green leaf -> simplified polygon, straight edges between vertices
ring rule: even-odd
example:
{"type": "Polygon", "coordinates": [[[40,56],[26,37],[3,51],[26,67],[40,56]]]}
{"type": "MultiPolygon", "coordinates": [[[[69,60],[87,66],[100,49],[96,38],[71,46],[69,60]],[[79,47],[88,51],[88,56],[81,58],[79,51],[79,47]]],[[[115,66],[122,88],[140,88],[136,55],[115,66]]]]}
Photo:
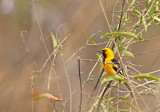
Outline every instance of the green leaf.
{"type": "Polygon", "coordinates": [[[138,37],[140,38],[138,39],[142,41],[143,40],[144,40],[141,32],[138,37]]]}
{"type": "Polygon", "coordinates": [[[94,78],[88,78],[88,81],[94,81],[94,78]]]}
{"type": "Polygon", "coordinates": [[[88,39],[89,40],[93,38],[96,34],[92,34],[88,39]]]}
{"type": "Polygon", "coordinates": [[[101,102],[102,109],[103,107],[103,112],[107,112],[106,105],[102,103],[101,102]]]}
{"type": "Polygon", "coordinates": [[[99,63],[100,67],[100,72],[103,68],[103,62],[102,64],[103,60],[102,57],[100,57],[102,56],[97,53],[97,56],[99,60],[101,63],[99,63]]]}
{"type": "Polygon", "coordinates": [[[145,32],[147,31],[147,27],[148,27],[146,23],[146,20],[144,19],[143,18],[142,22],[145,32]]]}
{"type": "Polygon", "coordinates": [[[131,0],[128,0],[130,6],[131,3],[131,0]]]}
{"type": "Polygon", "coordinates": [[[117,31],[117,28],[112,25],[110,25],[110,26],[113,31],[117,31]]]}
{"type": "Polygon", "coordinates": [[[145,73],[143,74],[138,74],[134,76],[135,79],[140,78],[144,78],[153,80],[160,81],[160,79],[159,78],[155,76],[150,74],[145,73]]]}
{"type": "Polygon", "coordinates": [[[88,111],[92,109],[92,106],[90,105],[88,105],[87,110],[88,111]]]}
{"type": "Polygon", "coordinates": [[[125,97],[119,96],[119,99],[123,99],[124,100],[128,98],[126,97],[125,97]]]}
{"type": "Polygon", "coordinates": [[[95,44],[97,43],[91,40],[89,42],[93,43],[91,44],[95,44]]]}
{"type": "Polygon", "coordinates": [[[160,18],[159,18],[156,16],[154,16],[153,19],[159,22],[160,22],[160,18]]]}
{"type": "Polygon", "coordinates": [[[122,51],[123,53],[133,58],[134,58],[134,55],[129,51],[122,51]]]}
{"type": "Polygon", "coordinates": [[[128,105],[134,108],[136,112],[139,112],[139,110],[136,106],[129,102],[127,102],[128,105]]]}
{"type": "Polygon", "coordinates": [[[115,79],[121,81],[125,82],[123,81],[125,81],[123,77],[118,75],[115,75],[115,79]]]}
{"type": "Polygon", "coordinates": [[[155,5],[158,0],[153,0],[153,1],[150,7],[150,10],[152,10],[152,9],[155,5]]]}
{"type": "Polygon", "coordinates": [[[148,0],[146,0],[145,4],[145,8],[148,9],[148,4],[149,4],[148,0]]]}
{"type": "Polygon", "coordinates": [[[120,19],[122,17],[120,15],[116,15],[116,17],[120,19]]]}
{"type": "Polygon", "coordinates": [[[132,11],[136,14],[137,14],[138,18],[139,16],[139,19],[142,14],[137,10],[132,11]]]}
{"type": "Polygon", "coordinates": [[[116,98],[114,97],[110,97],[110,98],[106,100],[106,104],[108,101],[108,103],[112,103],[110,102],[116,98]]]}
{"type": "Polygon", "coordinates": [[[113,80],[115,80],[115,76],[108,76],[104,78],[101,83],[103,84],[113,80]]]}
{"type": "Polygon", "coordinates": [[[57,47],[57,42],[56,38],[52,32],[51,33],[52,41],[54,49],[57,47]]]}
{"type": "Polygon", "coordinates": [[[160,10],[152,10],[151,12],[150,10],[149,16],[153,16],[160,13],[160,10]]]}
{"type": "Polygon", "coordinates": [[[120,112],[129,112],[129,110],[119,109],[120,112]]]}
{"type": "Polygon", "coordinates": [[[107,37],[105,38],[112,36],[116,37],[122,35],[122,36],[131,37],[138,40],[138,38],[134,33],[128,32],[113,32],[111,33],[105,33],[104,32],[103,37],[107,37]]]}

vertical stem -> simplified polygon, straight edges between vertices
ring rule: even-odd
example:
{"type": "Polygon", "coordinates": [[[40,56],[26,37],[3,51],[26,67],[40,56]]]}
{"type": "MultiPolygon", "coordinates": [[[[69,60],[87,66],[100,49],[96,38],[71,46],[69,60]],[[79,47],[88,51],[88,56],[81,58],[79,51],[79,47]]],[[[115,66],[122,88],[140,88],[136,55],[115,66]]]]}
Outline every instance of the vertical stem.
{"type": "Polygon", "coordinates": [[[72,112],[72,92],[70,80],[67,72],[66,65],[65,66],[64,61],[62,56],[61,54],[61,59],[63,63],[64,69],[66,76],[68,84],[70,97],[70,112],[72,112]]]}
{"type": "MultiPolygon", "coordinates": [[[[119,31],[122,23],[123,13],[124,12],[123,9],[124,11],[125,0],[123,0],[122,5],[120,18],[119,23],[117,29],[119,31]]],[[[114,49],[115,45],[113,42],[112,51],[114,49]]],[[[115,43],[117,40],[117,36],[115,39],[115,43]]]]}
{"type": "Polygon", "coordinates": [[[78,56],[78,64],[79,76],[80,88],[80,101],[79,108],[79,112],[81,112],[82,104],[82,83],[81,79],[80,66],[80,58],[78,56]]]}
{"type": "Polygon", "coordinates": [[[118,92],[117,99],[117,112],[119,112],[119,81],[117,84],[118,89],[117,87],[117,94],[118,92]]]}
{"type": "Polygon", "coordinates": [[[92,92],[93,94],[96,89],[101,78],[104,71],[104,68],[103,68],[100,74],[97,82],[92,92]]]}

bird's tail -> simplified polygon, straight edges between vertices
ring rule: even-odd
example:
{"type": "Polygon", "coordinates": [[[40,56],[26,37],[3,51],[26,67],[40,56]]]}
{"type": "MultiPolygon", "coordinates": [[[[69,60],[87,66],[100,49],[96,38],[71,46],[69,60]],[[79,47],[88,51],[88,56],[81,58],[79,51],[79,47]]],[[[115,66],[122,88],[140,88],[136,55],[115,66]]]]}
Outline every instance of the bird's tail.
{"type": "Polygon", "coordinates": [[[130,92],[130,93],[133,98],[133,94],[130,87],[127,83],[124,83],[130,92]]]}

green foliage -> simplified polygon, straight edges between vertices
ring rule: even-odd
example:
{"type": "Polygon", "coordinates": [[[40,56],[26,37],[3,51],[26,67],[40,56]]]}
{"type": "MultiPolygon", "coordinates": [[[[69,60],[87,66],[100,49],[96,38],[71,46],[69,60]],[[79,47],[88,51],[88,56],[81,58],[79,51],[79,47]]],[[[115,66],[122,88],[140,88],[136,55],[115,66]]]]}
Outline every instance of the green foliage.
{"type": "MultiPolygon", "coordinates": [[[[114,44],[113,40],[115,40],[116,44],[117,47],[114,47],[113,51],[116,52],[118,47],[118,49],[120,53],[130,57],[135,58],[134,54],[130,51],[129,46],[132,43],[138,42],[144,40],[143,34],[147,31],[150,25],[160,25],[160,0],[149,0],[143,1],[144,5],[140,5],[139,1],[127,0],[129,5],[127,11],[125,10],[123,13],[123,18],[121,18],[121,13],[119,14],[114,15],[118,21],[119,20],[122,19],[120,29],[119,31],[116,25],[110,25],[110,27],[112,30],[112,32],[104,32],[101,36],[101,38],[105,38],[111,42],[113,43],[109,45],[113,45],[114,44]]],[[[110,81],[114,81],[116,80],[122,82],[122,84],[126,80],[122,77],[118,75],[114,75],[116,76],[108,76],[102,79],[101,84],[107,83],[110,81]]],[[[133,77],[135,79],[148,79],[153,80],[160,81],[160,79],[157,77],[153,75],[149,74],[138,74],[133,77]]],[[[120,96],[119,99],[123,101],[121,102],[126,102],[130,108],[132,108],[133,111],[138,111],[136,112],[142,111],[137,108],[137,105],[135,105],[127,101],[128,99],[129,94],[125,95],[127,96],[120,96]]],[[[106,97],[103,97],[103,104],[101,104],[102,107],[104,111],[106,110],[106,106],[105,103],[110,103],[118,98],[117,97],[116,95],[115,97],[111,97],[107,99],[106,97]]],[[[118,104],[110,106],[109,109],[109,111],[111,111],[117,108],[118,104]]],[[[91,39],[96,35],[92,35],[90,38],[91,41],[88,41],[92,44],[96,44],[96,42],[92,40],[91,39]]],[[[122,112],[129,112],[129,110],[125,108],[126,109],[120,109],[117,111],[122,112]]],[[[101,62],[100,65],[100,71],[103,67],[103,65],[101,62]]],[[[100,55],[97,54],[98,57],[101,61],[100,55]]],[[[144,98],[142,96],[140,100],[144,100],[144,98]]],[[[136,97],[134,98],[138,99],[137,95],[135,95],[136,97]]],[[[147,94],[148,93],[149,96],[149,92],[146,93],[147,94]]],[[[117,87],[117,86],[118,85],[114,86],[117,87]]],[[[130,71],[125,71],[128,72],[130,71]]]]}
{"type": "Polygon", "coordinates": [[[101,83],[103,84],[113,80],[115,80],[115,76],[108,76],[104,78],[103,79],[101,83]]]}
{"type": "Polygon", "coordinates": [[[115,80],[125,82],[125,80],[122,76],[116,75],[112,76],[108,76],[104,78],[103,79],[101,83],[103,84],[108,82],[111,81],[115,80]]]}
{"type": "Polygon", "coordinates": [[[134,33],[128,32],[114,32],[110,33],[105,33],[101,36],[103,37],[107,37],[106,38],[113,36],[114,38],[118,36],[122,36],[129,37],[133,38],[137,40],[139,39],[134,33]]]}
{"type": "Polygon", "coordinates": [[[92,44],[96,44],[96,42],[92,40],[93,38],[93,36],[94,38],[96,34],[92,34],[88,39],[88,42],[92,44]]]}
{"type": "Polygon", "coordinates": [[[118,110],[121,112],[129,112],[129,110],[121,109],[118,110]]]}
{"type": "Polygon", "coordinates": [[[53,45],[54,50],[57,46],[57,42],[58,43],[56,38],[54,34],[51,32],[51,34],[53,45]]]}
{"type": "Polygon", "coordinates": [[[94,78],[88,78],[88,81],[94,81],[94,78]]]}
{"type": "Polygon", "coordinates": [[[134,58],[134,55],[129,51],[122,51],[123,53],[133,58],[134,58]]]}
{"type": "Polygon", "coordinates": [[[92,44],[96,44],[96,42],[92,40],[88,41],[92,43],[92,44]]]}
{"type": "Polygon", "coordinates": [[[149,74],[138,74],[134,76],[135,79],[144,78],[153,80],[160,81],[160,79],[157,77],[153,75],[149,74]]]}
{"type": "Polygon", "coordinates": [[[137,112],[139,112],[139,109],[133,104],[129,102],[126,103],[131,107],[137,112]]]}
{"type": "Polygon", "coordinates": [[[35,80],[39,77],[36,75],[37,71],[35,70],[34,69],[31,73],[30,80],[35,80]]]}

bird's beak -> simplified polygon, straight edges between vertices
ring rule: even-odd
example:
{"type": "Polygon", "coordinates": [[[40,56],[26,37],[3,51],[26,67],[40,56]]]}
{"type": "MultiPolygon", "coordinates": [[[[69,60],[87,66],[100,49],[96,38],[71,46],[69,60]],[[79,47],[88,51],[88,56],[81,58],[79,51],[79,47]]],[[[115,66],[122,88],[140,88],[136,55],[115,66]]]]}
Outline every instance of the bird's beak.
{"type": "Polygon", "coordinates": [[[104,51],[100,50],[96,52],[103,53],[103,52],[104,51]]]}

